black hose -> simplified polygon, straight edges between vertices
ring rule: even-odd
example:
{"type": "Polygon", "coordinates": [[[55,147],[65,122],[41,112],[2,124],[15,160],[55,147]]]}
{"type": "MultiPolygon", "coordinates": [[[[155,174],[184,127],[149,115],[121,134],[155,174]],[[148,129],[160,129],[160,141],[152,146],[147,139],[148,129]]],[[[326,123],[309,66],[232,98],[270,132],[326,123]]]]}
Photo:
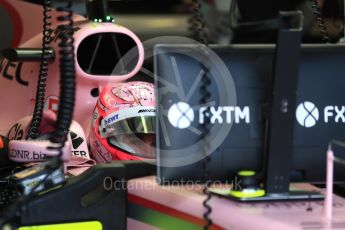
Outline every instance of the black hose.
{"type": "Polygon", "coordinates": [[[62,0],[66,4],[57,8],[57,11],[62,12],[63,15],[58,16],[58,21],[63,23],[57,27],[62,32],[60,38],[59,46],[60,50],[59,52],[60,56],[60,96],[58,114],[55,130],[53,134],[50,139],[53,143],[60,143],[60,153],[63,146],[67,138],[68,131],[70,127],[72,121],[75,98],[75,63],[73,30],[72,9],[71,9],[73,0],[62,0]]]}
{"type": "Polygon", "coordinates": [[[28,134],[27,139],[35,139],[39,137],[39,129],[42,117],[44,107],[44,103],[46,88],[46,81],[47,79],[49,59],[51,47],[50,46],[51,39],[50,37],[52,32],[51,25],[51,16],[50,14],[52,9],[50,0],[45,0],[43,7],[43,26],[42,49],[41,61],[40,65],[39,74],[37,85],[35,103],[34,111],[28,134]]]}

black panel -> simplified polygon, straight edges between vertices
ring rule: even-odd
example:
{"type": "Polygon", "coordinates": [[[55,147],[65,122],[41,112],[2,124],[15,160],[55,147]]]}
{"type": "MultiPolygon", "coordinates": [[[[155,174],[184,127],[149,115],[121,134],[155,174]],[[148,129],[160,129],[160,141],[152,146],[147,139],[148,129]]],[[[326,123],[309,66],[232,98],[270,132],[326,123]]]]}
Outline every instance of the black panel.
{"type": "MultiPolygon", "coordinates": [[[[291,180],[299,181],[321,182],[325,180],[326,171],[325,166],[326,152],[328,144],[331,139],[345,140],[345,122],[339,116],[337,122],[335,119],[337,115],[335,109],[331,111],[333,115],[325,123],[325,107],[330,106],[338,106],[338,111],[345,105],[343,90],[345,83],[345,70],[343,62],[345,58],[345,48],[341,46],[329,46],[315,45],[302,47],[298,85],[297,106],[306,101],[314,102],[319,111],[319,118],[314,126],[308,128],[300,125],[295,116],[291,180]]],[[[210,169],[212,179],[230,180],[237,171],[245,169],[261,170],[263,160],[263,127],[264,105],[269,78],[272,74],[272,66],[274,51],[274,46],[242,46],[222,47],[218,46],[212,48],[220,57],[230,71],[236,88],[237,106],[250,106],[250,123],[233,124],[230,132],[218,149],[211,154],[210,169]]],[[[188,89],[195,80],[200,69],[197,61],[183,54],[195,52],[197,48],[190,46],[161,45],[156,47],[155,68],[157,93],[160,109],[168,110],[171,105],[181,100],[175,93],[167,93],[167,89],[162,87],[164,83],[159,78],[176,85],[176,77],[171,64],[171,57],[174,56],[178,65],[183,87],[188,89]]],[[[158,123],[157,144],[160,148],[158,159],[160,164],[164,164],[175,156],[165,156],[169,152],[164,150],[180,149],[196,142],[200,138],[188,129],[178,129],[171,125],[167,117],[163,115],[163,122],[158,123]],[[171,145],[167,145],[164,140],[163,123],[170,137],[171,145]]],[[[196,180],[205,177],[201,161],[194,164],[181,167],[158,167],[160,179],[168,180],[189,179],[196,180]]],[[[210,90],[217,106],[226,106],[219,103],[220,99],[225,92],[220,92],[214,83],[217,76],[211,76],[212,82],[210,86],[210,90]]],[[[345,181],[345,167],[335,165],[335,181],[345,181]]],[[[200,96],[200,91],[196,89],[195,94],[186,102],[193,107],[199,104],[200,96]]],[[[178,155],[187,155],[192,153],[181,150],[178,155]]],[[[197,128],[198,118],[195,118],[192,124],[197,128]]],[[[223,124],[218,127],[220,129],[228,124],[223,124]]],[[[344,152],[339,154],[344,156],[344,152]]]]}

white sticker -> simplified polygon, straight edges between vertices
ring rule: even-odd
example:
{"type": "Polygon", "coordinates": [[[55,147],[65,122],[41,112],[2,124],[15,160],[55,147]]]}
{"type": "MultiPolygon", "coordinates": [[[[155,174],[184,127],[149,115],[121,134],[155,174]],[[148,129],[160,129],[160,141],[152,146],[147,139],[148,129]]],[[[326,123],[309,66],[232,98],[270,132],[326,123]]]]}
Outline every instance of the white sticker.
{"type": "Polygon", "coordinates": [[[112,113],[104,118],[102,121],[102,127],[105,128],[109,127],[112,124],[119,121],[130,118],[134,117],[145,116],[155,116],[155,107],[153,106],[136,106],[138,107],[134,107],[126,109],[112,113]]]}

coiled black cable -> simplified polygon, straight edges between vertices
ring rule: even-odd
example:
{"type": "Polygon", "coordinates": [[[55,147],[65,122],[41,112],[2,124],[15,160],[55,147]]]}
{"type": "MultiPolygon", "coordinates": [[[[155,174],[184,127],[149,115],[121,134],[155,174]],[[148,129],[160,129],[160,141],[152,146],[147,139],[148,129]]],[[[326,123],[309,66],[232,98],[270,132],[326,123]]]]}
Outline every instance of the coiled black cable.
{"type": "MultiPolygon", "coordinates": [[[[203,162],[204,177],[205,183],[203,188],[203,192],[206,196],[205,200],[203,201],[203,205],[206,210],[203,215],[205,222],[204,229],[209,229],[212,225],[212,221],[210,217],[212,211],[212,207],[208,204],[211,198],[211,194],[208,189],[211,183],[210,178],[210,172],[209,168],[210,158],[207,153],[210,148],[210,144],[206,136],[209,135],[210,125],[210,119],[209,115],[210,109],[208,105],[211,95],[209,88],[211,81],[209,77],[209,67],[204,65],[200,66],[204,72],[201,82],[200,92],[202,96],[200,100],[200,104],[206,106],[206,110],[204,112],[204,123],[201,125],[202,133],[200,136],[200,140],[204,140],[204,144],[203,153],[205,158],[203,162]]],[[[209,45],[205,28],[205,22],[204,17],[202,11],[202,6],[199,0],[193,0],[193,15],[189,22],[190,22],[190,30],[193,34],[195,39],[199,42],[205,45],[201,50],[203,56],[207,58],[210,55],[207,55],[208,51],[208,45],[209,45]]],[[[205,65],[208,62],[204,62],[205,65]]]]}
{"type": "Polygon", "coordinates": [[[75,63],[73,29],[73,21],[72,17],[73,13],[71,8],[73,1],[71,0],[63,0],[65,5],[57,7],[57,11],[63,13],[56,19],[63,23],[57,27],[62,32],[60,36],[59,48],[60,48],[59,55],[60,53],[60,100],[59,104],[58,115],[55,130],[53,134],[50,139],[53,143],[60,143],[60,148],[59,150],[61,155],[61,150],[67,138],[68,131],[72,121],[75,98],[75,63]]]}
{"type": "Polygon", "coordinates": [[[204,20],[204,16],[202,12],[202,6],[199,0],[194,0],[192,1],[193,5],[193,10],[192,8],[193,13],[192,17],[189,20],[189,30],[191,31],[194,38],[195,39],[199,42],[207,46],[209,45],[208,42],[207,35],[205,30],[206,26],[206,24],[204,20]]]}
{"type": "Polygon", "coordinates": [[[37,85],[35,103],[34,111],[28,134],[27,139],[34,139],[38,138],[39,134],[39,129],[42,117],[44,107],[44,103],[46,88],[46,83],[48,71],[49,58],[48,58],[50,47],[52,29],[51,28],[51,17],[50,13],[52,9],[50,0],[45,0],[43,6],[43,26],[42,49],[41,61],[40,65],[39,74],[37,85]]]}
{"type": "Polygon", "coordinates": [[[323,18],[321,9],[317,1],[318,0],[310,0],[312,4],[312,8],[314,8],[314,13],[316,21],[320,22],[319,23],[318,28],[319,26],[322,41],[323,41],[326,43],[330,42],[330,37],[329,33],[325,24],[325,22],[323,18]]]}

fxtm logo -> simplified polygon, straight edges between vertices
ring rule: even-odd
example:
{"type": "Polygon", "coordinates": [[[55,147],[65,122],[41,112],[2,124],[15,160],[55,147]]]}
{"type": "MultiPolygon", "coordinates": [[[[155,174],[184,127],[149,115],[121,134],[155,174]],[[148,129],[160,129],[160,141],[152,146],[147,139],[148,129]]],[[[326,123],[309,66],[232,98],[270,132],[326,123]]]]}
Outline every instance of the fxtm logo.
{"type": "MultiPolygon", "coordinates": [[[[296,117],[299,124],[304,127],[309,128],[315,126],[316,124],[320,119],[320,114],[319,110],[314,103],[307,101],[304,102],[299,104],[296,111],[296,117]]],[[[326,106],[323,110],[323,119],[324,123],[329,123],[334,121],[336,123],[345,123],[345,106],[333,106],[329,105],[331,106],[326,106]]]]}
{"type": "MultiPolygon", "coordinates": [[[[249,107],[245,106],[242,110],[239,106],[221,106],[217,107],[211,106],[209,112],[205,114],[207,107],[200,107],[198,113],[199,111],[199,123],[202,124],[205,122],[205,116],[210,117],[210,123],[213,124],[217,123],[220,124],[226,123],[229,124],[233,122],[237,124],[244,120],[246,124],[250,123],[250,114],[249,107]]],[[[180,102],[173,104],[170,108],[168,112],[168,119],[171,124],[175,127],[181,129],[188,128],[194,120],[195,116],[194,112],[190,105],[184,102],[180,102]]]]}

